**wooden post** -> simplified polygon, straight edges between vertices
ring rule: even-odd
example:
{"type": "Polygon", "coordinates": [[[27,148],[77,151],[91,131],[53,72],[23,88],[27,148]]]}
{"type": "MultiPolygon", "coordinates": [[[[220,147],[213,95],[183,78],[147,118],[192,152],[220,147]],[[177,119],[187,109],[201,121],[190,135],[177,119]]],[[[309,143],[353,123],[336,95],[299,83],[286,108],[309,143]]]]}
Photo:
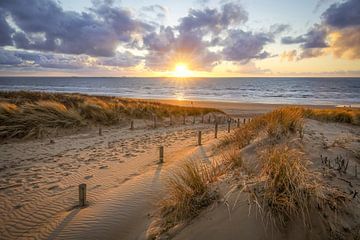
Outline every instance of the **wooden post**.
{"type": "Polygon", "coordinates": [[[153,127],[156,128],[157,126],[157,121],[156,116],[153,116],[153,127]]]}
{"type": "Polygon", "coordinates": [[[130,130],[134,130],[134,122],[135,121],[131,120],[130,125],[130,130]]]}
{"type": "Polygon", "coordinates": [[[159,162],[162,163],[164,162],[164,148],[165,147],[161,146],[159,148],[159,162]]]}
{"type": "Polygon", "coordinates": [[[201,121],[201,123],[204,123],[204,114],[202,114],[201,121]]]}
{"type": "Polygon", "coordinates": [[[193,119],[193,123],[194,125],[196,121],[195,116],[194,114],[193,119]]]}
{"type": "Polygon", "coordinates": [[[231,119],[228,119],[228,127],[227,130],[229,134],[230,132],[231,119]]]}
{"type": "Polygon", "coordinates": [[[82,183],[83,184],[79,184],[79,205],[80,207],[84,207],[86,204],[86,184],[82,183]]]}
{"type": "Polygon", "coordinates": [[[244,118],[243,121],[244,125],[246,122],[246,118],[244,118]]]}
{"type": "Polygon", "coordinates": [[[201,146],[202,145],[201,140],[202,140],[201,137],[202,132],[200,130],[198,133],[198,145],[201,146]]]}
{"type": "Polygon", "coordinates": [[[238,117],[237,122],[237,126],[239,129],[240,125],[240,119],[238,117]]]}
{"type": "Polygon", "coordinates": [[[215,123],[215,138],[217,138],[218,126],[217,120],[215,123]]]}
{"type": "Polygon", "coordinates": [[[356,179],[357,177],[357,165],[356,163],[354,167],[355,175],[354,173],[356,179]]]}
{"type": "Polygon", "coordinates": [[[170,117],[170,126],[173,125],[172,115],[170,115],[169,119],[170,117]]]}
{"type": "Polygon", "coordinates": [[[208,119],[208,123],[211,123],[211,116],[209,115],[208,119]]]}
{"type": "Polygon", "coordinates": [[[98,134],[99,132],[99,136],[102,136],[102,129],[100,125],[99,129],[98,134]]]}

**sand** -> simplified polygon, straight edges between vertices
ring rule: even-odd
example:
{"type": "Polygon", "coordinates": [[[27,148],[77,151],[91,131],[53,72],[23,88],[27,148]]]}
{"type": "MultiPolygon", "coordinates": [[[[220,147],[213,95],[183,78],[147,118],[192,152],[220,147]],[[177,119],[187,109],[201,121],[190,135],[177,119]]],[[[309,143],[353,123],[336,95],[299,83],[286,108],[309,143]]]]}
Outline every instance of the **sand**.
{"type": "MultiPolygon", "coordinates": [[[[164,195],[164,179],[185,160],[210,161],[214,157],[212,149],[227,133],[225,124],[220,126],[218,139],[214,139],[213,124],[202,124],[199,117],[196,124],[192,124],[190,118],[185,126],[181,124],[181,119],[171,127],[167,121],[160,123],[158,128],[152,129],[151,122],[139,119],[135,120],[135,130],[130,130],[128,126],[103,127],[101,137],[95,128],[79,133],[61,136],[50,139],[11,141],[0,145],[0,217],[0,239],[144,239],[149,225],[152,212],[156,209],[156,204],[164,195]],[[78,187],[79,183],[87,183],[88,207],[78,209],[78,187]],[[165,164],[158,165],[158,145],[165,146],[165,164]],[[203,133],[203,146],[197,146],[197,133],[200,129],[203,133]]],[[[226,225],[227,215],[220,210],[225,206],[220,203],[217,211],[222,212],[221,218],[216,218],[211,222],[206,222],[206,215],[178,235],[177,239],[201,239],[194,236],[204,236],[204,239],[219,239],[227,228],[221,228],[221,224],[226,225]],[[208,224],[219,224],[213,231],[207,232],[208,224]],[[217,228],[219,235],[212,235],[217,228]],[[192,235],[196,228],[197,235],[192,235]]],[[[204,106],[218,108],[233,116],[245,118],[270,111],[280,105],[201,102],[192,103],[181,101],[182,105],[204,106]]],[[[308,137],[316,137],[315,142],[328,141],[329,146],[339,137],[338,143],[346,142],[352,149],[358,145],[351,146],[359,136],[359,129],[351,127],[339,128],[338,132],[333,132],[334,125],[321,125],[329,131],[318,132],[319,126],[315,125],[308,130],[308,137]]],[[[252,230],[253,222],[249,222],[240,229],[252,230]]],[[[162,102],[178,105],[178,101],[163,100],[162,102]]],[[[226,240],[238,235],[229,235],[226,240]]],[[[244,231],[245,238],[249,232],[244,231]]]]}

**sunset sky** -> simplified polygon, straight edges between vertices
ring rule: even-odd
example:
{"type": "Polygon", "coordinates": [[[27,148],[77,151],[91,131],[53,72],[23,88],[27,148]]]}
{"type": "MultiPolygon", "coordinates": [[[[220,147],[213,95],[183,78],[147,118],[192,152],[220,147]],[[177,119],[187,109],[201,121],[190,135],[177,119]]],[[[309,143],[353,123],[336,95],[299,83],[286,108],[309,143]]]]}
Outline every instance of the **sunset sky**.
{"type": "Polygon", "coordinates": [[[304,0],[300,1],[286,0],[246,0],[236,1],[214,0],[183,0],[179,1],[157,0],[124,0],[120,1],[82,0],[28,0],[0,0],[0,75],[5,76],[32,75],[41,76],[134,76],[206,77],[257,76],[360,76],[360,0],[339,1],[329,0],[304,0]]]}

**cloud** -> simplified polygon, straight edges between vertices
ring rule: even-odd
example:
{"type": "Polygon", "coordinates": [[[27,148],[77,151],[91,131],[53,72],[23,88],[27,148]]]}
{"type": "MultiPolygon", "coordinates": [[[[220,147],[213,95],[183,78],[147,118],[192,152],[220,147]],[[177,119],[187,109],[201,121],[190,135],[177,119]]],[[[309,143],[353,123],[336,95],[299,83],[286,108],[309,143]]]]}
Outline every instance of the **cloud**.
{"type": "Polygon", "coordinates": [[[22,31],[16,33],[13,38],[16,47],[24,49],[50,51],[61,53],[76,54],[85,54],[93,56],[113,56],[117,47],[120,43],[131,44],[134,39],[133,34],[140,33],[153,30],[150,25],[134,19],[129,11],[124,9],[112,6],[109,2],[96,1],[90,12],[84,12],[64,11],[58,3],[52,0],[33,0],[30,5],[27,1],[15,0],[4,0],[0,2],[0,9],[11,16],[15,24],[22,31]]]}
{"type": "Polygon", "coordinates": [[[291,50],[289,51],[285,51],[280,55],[281,59],[281,61],[285,61],[283,60],[290,61],[295,61],[297,56],[297,51],[295,50],[291,50]]]}
{"type": "Polygon", "coordinates": [[[126,67],[130,67],[135,66],[139,64],[143,58],[141,57],[134,56],[134,55],[127,51],[122,53],[117,52],[115,56],[110,58],[99,58],[96,63],[105,66],[118,67],[122,68],[126,67]]]}
{"type": "Polygon", "coordinates": [[[312,48],[324,48],[328,47],[328,44],[326,43],[327,29],[318,24],[315,24],[312,29],[308,32],[306,34],[295,37],[289,37],[289,36],[282,38],[281,42],[284,44],[293,44],[302,43],[301,47],[305,49],[312,48]]]}
{"type": "Polygon", "coordinates": [[[173,29],[169,27],[161,28],[159,32],[150,34],[144,38],[144,44],[149,53],[145,58],[145,65],[150,68],[158,70],[165,70],[172,69],[176,63],[180,63],[181,62],[189,64],[190,68],[199,70],[210,69],[214,66],[219,59],[219,56],[215,53],[209,51],[207,47],[209,43],[203,40],[202,35],[194,32],[182,32],[176,37],[173,29]]]}
{"type": "Polygon", "coordinates": [[[145,12],[145,15],[144,13],[143,17],[147,17],[147,15],[146,13],[155,14],[155,16],[154,20],[158,20],[157,21],[160,19],[162,20],[166,19],[168,12],[167,8],[158,4],[153,4],[155,5],[151,5],[143,7],[141,9],[142,12],[145,12]]]}
{"type": "Polygon", "coordinates": [[[137,57],[128,52],[121,53],[117,52],[114,57],[103,57],[95,58],[85,55],[79,55],[57,54],[52,53],[32,52],[25,51],[19,50],[10,50],[0,49],[0,66],[22,67],[27,68],[38,69],[79,69],[92,68],[113,67],[120,68],[136,66],[142,59],[141,57],[137,57]]]}
{"type": "Polygon", "coordinates": [[[217,33],[224,29],[236,24],[241,24],[247,22],[248,18],[248,13],[244,10],[240,4],[234,2],[230,2],[223,5],[220,10],[207,8],[200,10],[190,9],[188,16],[184,17],[180,20],[180,24],[178,28],[180,33],[184,32],[195,31],[203,31],[207,33],[212,32],[217,33]]]}
{"type": "Polygon", "coordinates": [[[360,1],[358,0],[351,0],[343,2],[332,4],[322,15],[325,24],[326,24],[333,27],[342,28],[353,26],[359,26],[360,24],[360,1]]]}
{"type": "Polygon", "coordinates": [[[5,12],[0,9],[0,46],[12,45],[12,42],[11,35],[14,31],[9,25],[6,19],[6,15],[5,12]]]}
{"type": "Polygon", "coordinates": [[[187,63],[192,70],[210,70],[219,64],[223,61],[233,61],[241,64],[245,64],[253,59],[264,59],[272,55],[264,50],[265,45],[272,42],[277,35],[289,29],[289,25],[281,24],[272,25],[267,33],[254,33],[250,31],[245,31],[234,28],[245,23],[248,19],[248,14],[239,3],[229,2],[223,5],[218,9],[213,9],[207,8],[200,10],[191,9],[186,17],[181,18],[178,26],[172,27],[163,27],[157,32],[150,33],[144,37],[144,46],[149,53],[145,58],[145,66],[158,70],[167,70],[172,69],[176,63],[182,62],[187,63]]]}
{"type": "Polygon", "coordinates": [[[274,41],[272,34],[264,33],[257,33],[247,32],[240,30],[231,30],[227,38],[225,39],[224,44],[223,55],[224,53],[225,60],[232,61],[238,61],[246,63],[252,59],[261,59],[271,56],[268,52],[264,51],[264,47],[265,45],[274,41]]]}
{"type": "Polygon", "coordinates": [[[163,26],[159,23],[154,23],[151,16],[158,20],[166,16],[168,9],[158,4],[141,7],[138,19],[127,9],[114,5],[114,0],[92,0],[92,6],[85,11],[79,12],[64,10],[57,0],[33,0],[31,4],[21,0],[1,0],[0,5],[0,46],[12,46],[16,51],[1,50],[3,54],[0,65],[37,68],[79,69],[84,68],[124,68],[136,66],[143,62],[148,70],[168,70],[173,69],[175,64],[182,62],[188,64],[192,70],[211,70],[223,61],[233,61],[238,64],[245,64],[254,59],[262,59],[273,56],[264,50],[267,44],[274,42],[275,37],[289,29],[289,25],[281,24],[272,25],[268,32],[258,33],[239,29],[248,21],[248,14],[239,2],[224,2],[217,8],[190,9],[186,16],[179,19],[179,23],[174,26],[163,26]],[[141,56],[135,56],[127,51],[118,53],[119,46],[127,49],[142,50],[141,56]]]}
{"type": "Polygon", "coordinates": [[[282,44],[290,44],[299,43],[302,50],[299,59],[317,57],[325,54],[332,53],[336,58],[359,59],[360,57],[360,2],[357,0],[349,0],[340,3],[336,3],[327,8],[322,15],[322,22],[319,24],[315,24],[306,34],[295,37],[286,37],[282,38],[282,44]]]}

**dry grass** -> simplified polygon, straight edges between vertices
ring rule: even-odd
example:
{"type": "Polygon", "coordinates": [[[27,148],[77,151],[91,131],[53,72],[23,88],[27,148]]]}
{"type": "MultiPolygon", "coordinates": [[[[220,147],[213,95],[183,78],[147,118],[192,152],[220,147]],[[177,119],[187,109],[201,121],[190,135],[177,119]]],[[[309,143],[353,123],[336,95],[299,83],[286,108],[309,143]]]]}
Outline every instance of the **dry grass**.
{"type": "Polygon", "coordinates": [[[29,92],[0,92],[0,139],[12,138],[35,137],[41,137],[48,129],[55,128],[72,128],[95,124],[109,125],[116,124],[126,121],[130,118],[137,118],[150,119],[154,116],[161,120],[164,117],[185,115],[199,115],[214,112],[220,112],[219,110],[207,108],[184,107],[145,101],[113,97],[97,96],[92,96],[77,94],[64,94],[29,92]]]}
{"type": "Polygon", "coordinates": [[[290,149],[286,146],[280,145],[269,149],[262,153],[260,158],[263,165],[259,177],[258,187],[257,200],[258,204],[267,214],[268,219],[272,220],[273,223],[280,224],[280,226],[285,226],[288,220],[300,217],[305,225],[310,224],[310,219],[309,210],[311,206],[311,201],[317,198],[319,185],[316,180],[316,175],[310,172],[306,167],[306,161],[303,155],[300,151],[294,149],[290,149]]]}
{"type": "Polygon", "coordinates": [[[288,222],[295,220],[300,219],[306,227],[311,227],[312,217],[316,213],[328,207],[334,212],[340,206],[344,204],[347,198],[344,194],[333,188],[327,186],[320,180],[318,173],[311,171],[308,167],[308,161],[304,156],[304,154],[297,149],[291,149],[285,145],[278,145],[270,148],[260,154],[260,158],[262,165],[259,175],[250,181],[254,184],[247,186],[251,193],[251,201],[256,204],[263,217],[265,225],[282,229],[286,227],[288,222]]]}
{"type": "Polygon", "coordinates": [[[242,125],[234,131],[232,135],[224,140],[223,144],[234,144],[240,149],[248,145],[251,141],[260,136],[260,134],[265,133],[272,139],[277,140],[285,136],[298,132],[302,133],[303,129],[303,111],[301,108],[289,107],[287,108],[282,108],[266,114],[253,118],[252,121],[242,125]]]}
{"type": "Polygon", "coordinates": [[[310,118],[321,121],[332,122],[348,123],[356,125],[360,125],[360,109],[348,108],[337,108],[335,109],[304,109],[304,116],[310,118]]]}
{"type": "Polygon", "coordinates": [[[44,134],[47,128],[67,128],[83,126],[85,123],[80,115],[75,109],[66,107],[61,103],[50,101],[40,101],[35,103],[26,103],[20,107],[13,104],[5,103],[0,103],[0,138],[9,138],[40,137],[44,134]]]}
{"type": "Polygon", "coordinates": [[[201,164],[191,161],[187,162],[171,176],[167,182],[167,193],[168,197],[161,202],[160,205],[163,231],[165,231],[179,223],[189,220],[198,215],[201,210],[211,204],[217,197],[216,192],[211,188],[211,184],[215,181],[220,174],[221,170],[219,164],[201,164]]]}

